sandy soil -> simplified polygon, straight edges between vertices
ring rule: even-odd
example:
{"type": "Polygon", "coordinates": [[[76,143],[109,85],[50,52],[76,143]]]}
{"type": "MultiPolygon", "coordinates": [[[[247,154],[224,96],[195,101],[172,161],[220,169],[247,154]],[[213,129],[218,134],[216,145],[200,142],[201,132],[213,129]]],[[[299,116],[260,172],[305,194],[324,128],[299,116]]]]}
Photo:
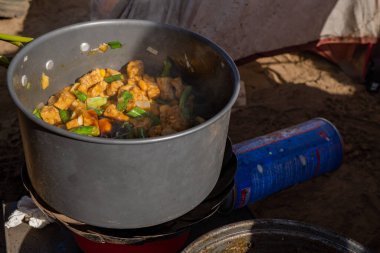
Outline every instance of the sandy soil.
{"type": "MultiPolygon", "coordinates": [[[[363,85],[354,82],[336,66],[317,56],[307,53],[293,53],[259,59],[239,67],[241,78],[246,83],[247,97],[247,106],[235,110],[232,115],[230,127],[230,135],[234,143],[249,139],[305,121],[315,117],[323,117],[335,124],[342,134],[345,144],[345,154],[344,163],[339,170],[283,191],[255,204],[251,208],[256,217],[293,219],[322,226],[354,239],[380,253],[380,169],[380,94],[370,95],[364,90],[363,85]]],[[[0,147],[0,198],[6,201],[16,201],[24,192],[19,175],[19,169],[22,163],[22,153],[15,110],[6,90],[5,81],[5,70],[1,68],[0,73],[0,147]]],[[[78,1],[74,0],[62,1],[34,0],[27,16],[23,18],[0,20],[0,32],[20,34],[27,36],[35,37],[56,28],[89,19],[88,1],[78,1]]],[[[13,54],[17,48],[0,42],[0,54],[13,54]]]]}

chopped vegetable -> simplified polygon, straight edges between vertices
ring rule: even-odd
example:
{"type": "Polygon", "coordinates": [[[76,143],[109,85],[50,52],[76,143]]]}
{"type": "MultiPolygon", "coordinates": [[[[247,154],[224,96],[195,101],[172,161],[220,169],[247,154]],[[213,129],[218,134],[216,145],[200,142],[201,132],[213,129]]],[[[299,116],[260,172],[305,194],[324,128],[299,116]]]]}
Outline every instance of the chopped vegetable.
{"type": "Polygon", "coordinates": [[[104,78],[104,81],[108,83],[111,83],[118,80],[123,80],[123,75],[121,74],[116,74],[118,75],[114,75],[107,77],[104,78]]]}
{"type": "Polygon", "coordinates": [[[103,118],[98,121],[99,127],[101,134],[105,134],[111,132],[112,130],[112,125],[109,119],[105,118],[103,118]]]}
{"type": "Polygon", "coordinates": [[[59,114],[62,121],[64,123],[68,122],[70,120],[71,114],[68,110],[59,110],[59,114]]]}
{"type": "Polygon", "coordinates": [[[104,110],[102,109],[96,108],[92,108],[96,113],[99,117],[100,116],[104,113],[104,110]]]}
{"type": "Polygon", "coordinates": [[[170,76],[171,68],[172,68],[172,64],[170,60],[168,59],[166,59],[163,64],[164,64],[163,67],[163,69],[161,75],[163,77],[168,77],[170,76]]]}
{"type": "Polygon", "coordinates": [[[44,91],[47,87],[48,89],[49,83],[49,78],[46,74],[42,73],[41,80],[41,87],[44,91]]]}
{"type": "Polygon", "coordinates": [[[139,107],[135,107],[127,113],[127,115],[134,118],[139,117],[145,116],[148,113],[145,110],[139,107]]]}
{"type": "Polygon", "coordinates": [[[98,136],[99,134],[99,129],[97,127],[93,126],[81,126],[76,128],[70,129],[70,133],[71,132],[82,135],[91,136],[98,136]]]}
{"type": "Polygon", "coordinates": [[[73,91],[74,94],[81,102],[85,102],[87,99],[87,95],[82,92],[78,90],[74,90],[76,91],[73,91]]]}
{"type": "Polygon", "coordinates": [[[129,100],[133,98],[133,95],[128,91],[123,91],[119,97],[118,100],[117,106],[117,110],[122,112],[126,109],[127,103],[128,105],[129,100]]]}
{"type": "MultiPolygon", "coordinates": [[[[171,134],[185,130],[201,121],[192,116],[193,97],[192,92],[192,87],[184,84],[180,76],[172,77],[174,64],[169,58],[163,62],[162,76],[151,76],[145,72],[144,63],[140,60],[130,61],[125,69],[119,70],[108,68],[96,68],[79,77],[72,85],[68,85],[50,97],[47,101],[33,111],[34,115],[47,123],[81,135],[123,139],[156,137],[171,134]]],[[[118,47],[118,42],[108,44],[104,43],[105,48],[112,46],[118,47]]],[[[95,50],[100,52],[99,48],[95,50]]]]}
{"type": "Polygon", "coordinates": [[[191,115],[189,107],[187,105],[188,100],[191,94],[192,88],[191,86],[186,86],[186,87],[182,93],[180,98],[179,105],[182,115],[187,119],[189,119],[191,115]]]}
{"type": "Polygon", "coordinates": [[[87,108],[94,109],[99,108],[107,103],[108,99],[107,97],[90,97],[92,98],[87,98],[86,101],[87,108]]]}
{"type": "Polygon", "coordinates": [[[38,118],[42,119],[41,116],[41,114],[40,109],[36,108],[35,108],[32,113],[32,114],[38,118]]]}
{"type": "Polygon", "coordinates": [[[122,44],[118,41],[111,41],[106,43],[110,46],[111,49],[115,49],[123,47],[122,46],[122,44]]]}

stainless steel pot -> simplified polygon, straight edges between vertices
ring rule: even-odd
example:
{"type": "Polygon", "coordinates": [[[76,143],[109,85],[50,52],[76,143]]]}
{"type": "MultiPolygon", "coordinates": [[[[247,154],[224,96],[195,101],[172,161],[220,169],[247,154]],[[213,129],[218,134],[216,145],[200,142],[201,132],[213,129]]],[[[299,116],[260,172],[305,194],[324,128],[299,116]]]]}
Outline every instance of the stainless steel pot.
{"type": "Polygon", "coordinates": [[[318,252],[331,253],[370,253],[371,251],[359,243],[349,238],[344,237],[326,229],[296,221],[280,219],[256,219],[254,220],[249,220],[232,223],[216,229],[205,234],[194,241],[184,249],[181,253],[211,253],[230,252],[249,253],[258,252],[262,253],[277,252],[286,253],[303,252],[314,253],[318,252]]]}
{"type": "Polygon", "coordinates": [[[211,191],[216,183],[220,172],[227,135],[231,107],[237,98],[239,86],[239,77],[237,69],[230,57],[219,47],[200,35],[175,27],[145,21],[129,20],[109,20],[78,24],[53,31],[36,39],[20,51],[12,61],[8,71],[8,87],[11,95],[19,110],[19,118],[27,169],[32,185],[41,198],[56,211],[90,225],[108,228],[136,228],[152,226],[174,219],[184,214],[202,202],[211,191]],[[155,75],[161,71],[162,63],[166,57],[171,57],[180,71],[185,81],[194,88],[196,99],[195,111],[208,119],[205,123],[179,133],[161,137],[146,139],[124,140],[80,136],[47,124],[32,115],[32,111],[40,102],[46,102],[49,96],[71,83],[81,75],[96,67],[122,68],[129,60],[140,59],[144,61],[148,73],[155,75]],[[124,47],[90,55],[86,49],[97,47],[100,43],[119,40],[124,47]],[[50,77],[50,87],[43,91],[40,86],[40,79],[43,72],[50,77]],[[152,48],[158,51],[156,55],[153,51],[146,48],[152,48]]]}

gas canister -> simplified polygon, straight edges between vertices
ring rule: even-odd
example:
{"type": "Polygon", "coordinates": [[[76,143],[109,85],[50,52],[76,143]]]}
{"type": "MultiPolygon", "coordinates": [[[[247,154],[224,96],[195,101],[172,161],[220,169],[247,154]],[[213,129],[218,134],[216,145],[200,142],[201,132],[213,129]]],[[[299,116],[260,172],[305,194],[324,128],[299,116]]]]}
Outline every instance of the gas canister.
{"type": "Polygon", "coordinates": [[[334,125],[325,119],[320,118],[316,118],[304,123],[249,140],[233,145],[233,149],[238,161],[237,171],[235,175],[234,204],[234,208],[239,208],[262,199],[274,193],[322,174],[336,169],[341,165],[343,157],[343,146],[342,139],[338,131],[334,125]]]}

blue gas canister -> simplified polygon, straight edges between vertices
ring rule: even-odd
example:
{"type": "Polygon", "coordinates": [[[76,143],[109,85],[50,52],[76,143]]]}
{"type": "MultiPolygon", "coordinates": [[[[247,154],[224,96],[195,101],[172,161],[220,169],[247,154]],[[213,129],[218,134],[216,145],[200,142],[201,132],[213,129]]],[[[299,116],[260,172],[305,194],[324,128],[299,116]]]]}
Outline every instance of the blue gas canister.
{"type": "Polygon", "coordinates": [[[336,169],[341,165],[343,157],[343,145],[341,137],[338,131],[333,124],[326,120],[321,118],[316,118],[301,124],[233,145],[233,150],[237,158],[238,164],[235,179],[234,200],[233,202],[234,208],[241,208],[249,203],[253,203],[266,197],[274,193],[322,174],[336,169]]]}

